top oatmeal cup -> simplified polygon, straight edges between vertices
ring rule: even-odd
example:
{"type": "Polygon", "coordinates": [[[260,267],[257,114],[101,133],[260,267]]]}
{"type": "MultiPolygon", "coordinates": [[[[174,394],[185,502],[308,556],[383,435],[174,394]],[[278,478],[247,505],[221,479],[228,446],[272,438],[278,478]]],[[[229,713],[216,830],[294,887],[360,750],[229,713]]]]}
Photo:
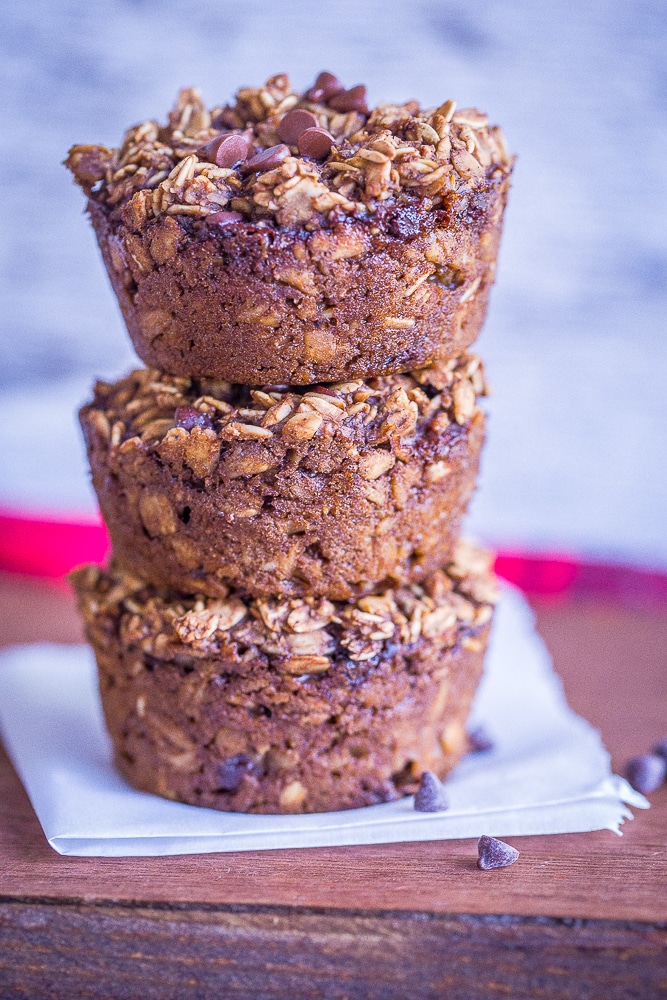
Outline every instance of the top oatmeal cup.
{"type": "Polygon", "coordinates": [[[65,162],[88,197],[88,210],[135,349],[145,363],[177,376],[214,377],[245,384],[310,384],[409,371],[453,359],[474,341],[482,325],[493,277],[512,164],[501,131],[478,109],[460,109],[451,100],[434,109],[422,109],[416,101],[367,108],[365,86],[346,88],[331,74],[323,72],[305,93],[294,92],[286,75],[273,76],[263,87],[239,89],[234,103],[207,110],[197,89],[182,89],[166,126],[150,120],[128,130],[119,150],[96,145],[74,145],[65,162]]]}

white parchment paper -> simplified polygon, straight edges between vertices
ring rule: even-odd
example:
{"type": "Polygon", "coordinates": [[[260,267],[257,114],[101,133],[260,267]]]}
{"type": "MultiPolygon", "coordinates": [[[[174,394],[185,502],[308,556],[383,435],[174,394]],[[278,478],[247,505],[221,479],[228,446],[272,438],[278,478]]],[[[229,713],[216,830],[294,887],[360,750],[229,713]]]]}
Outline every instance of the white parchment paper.
{"type": "Polygon", "coordinates": [[[513,836],[608,829],[617,832],[624,819],[632,817],[625,804],[647,809],[649,802],[610,770],[609,757],[596,730],[570,710],[543,643],[534,630],[532,612],[520,594],[506,588],[497,615],[482,684],[475,701],[471,724],[482,723],[496,741],[492,752],[468,755],[446,782],[451,807],[444,813],[415,813],[412,799],[347,811],[295,816],[262,816],[220,812],[167,801],[132,789],[112,768],[110,744],[103,725],[93,655],[87,647],[42,645],[14,648],[0,654],[0,731],[50,844],[60,854],[90,856],[140,856],[453,839],[488,835],[513,836]]]}

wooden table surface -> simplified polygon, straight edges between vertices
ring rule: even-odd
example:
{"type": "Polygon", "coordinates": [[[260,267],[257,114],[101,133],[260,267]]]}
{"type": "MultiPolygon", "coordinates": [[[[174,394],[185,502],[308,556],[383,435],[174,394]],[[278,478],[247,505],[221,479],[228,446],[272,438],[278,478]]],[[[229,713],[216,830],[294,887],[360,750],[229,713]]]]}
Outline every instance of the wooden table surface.
{"type": "MultiPolygon", "coordinates": [[[[522,855],[513,867],[483,874],[476,867],[476,844],[470,840],[426,843],[157,858],[98,859],[60,857],[50,849],[12,766],[0,749],[0,997],[156,997],[332,998],[398,1000],[422,998],[532,997],[645,998],[667,996],[667,785],[651,796],[652,808],[625,824],[622,839],[610,832],[511,839],[522,855]]],[[[667,617],[664,608],[632,607],[591,598],[535,604],[539,628],[551,650],[571,705],[601,730],[616,770],[667,732],[667,617]]],[[[14,577],[0,577],[0,644],[46,640],[77,642],[81,634],[70,595],[62,588],[14,577]]]]}

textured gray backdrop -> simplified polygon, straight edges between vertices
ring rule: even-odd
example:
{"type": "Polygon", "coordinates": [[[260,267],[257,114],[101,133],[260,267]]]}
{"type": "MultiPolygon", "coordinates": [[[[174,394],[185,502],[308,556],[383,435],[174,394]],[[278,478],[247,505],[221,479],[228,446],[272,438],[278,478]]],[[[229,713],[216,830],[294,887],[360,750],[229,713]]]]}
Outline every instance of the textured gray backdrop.
{"type": "Polygon", "coordinates": [[[518,159],[492,309],[480,344],[495,389],[483,476],[471,523],[478,532],[497,544],[571,549],[585,554],[667,566],[667,412],[667,69],[667,4],[662,0],[559,2],[471,0],[336,0],[328,4],[258,0],[180,2],[131,0],[13,0],[0,13],[2,132],[1,264],[0,505],[74,513],[91,505],[72,413],[94,375],[118,376],[133,364],[133,356],[82,210],[82,198],[59,163],[72,142],[118,143],[125,127],[146,117],[164,117],[180,84],[199,84],[210,104],[228,98],[240,84],[257,84],[276,71],[288,70],[296,84],[307,85],[321,67],[333,70],[349,85],[368,82],[371,100],[417,98],[433,105],[447,98],[486,109],[503,128],[518,159]]]}

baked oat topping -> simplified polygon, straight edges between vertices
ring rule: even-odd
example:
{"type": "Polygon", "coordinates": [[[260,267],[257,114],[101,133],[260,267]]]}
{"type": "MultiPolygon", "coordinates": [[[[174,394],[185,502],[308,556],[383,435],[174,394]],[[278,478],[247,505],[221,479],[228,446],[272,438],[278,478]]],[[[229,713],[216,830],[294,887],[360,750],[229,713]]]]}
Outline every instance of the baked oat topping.
{"type": "Polygon", "coordinates": [[[357,664],[381,656],[390,643],[416,644],[420,639],[440,641],[445,648],[474,637],[489,620],[497,597],[494,580],[487,568],[480,574],[477,566],[487,566],[490,557],[466,543],[464,555],[456,554],[453,563],[460,575],[466,562],[472,567],[464,577],[454,577],[449,566],[431,576],[424,584],[399,587],[345,602],[311,597],[269,600],[248,598],[230,590],[223,598],[177,595],[156,588],[119,569],[102,570],[94,566],[86,566],[72,575],[80,597],[84,619],[91,627],[102,612],[118,617],[123,643],[139,647],[144,653],[170,660],[184,654],[200,659],[225,650],[236,657],[242,670],[243,650],[253,647],[265,655],[276,669],[299,676],[326,672],[336,660],[345,659],[357,664]],[[478,554],[469,562],[472,551],[478,554]]]}
{"type": "MultiPolygon", "coordinates": [[[[480,359],[466,353],[450,363],[412,373],[387,376],[363,382],[359,380],[323,386],[252,388],[222,381],[174,377],[150,368],[137,370],[115,384],[98,382],[88,418],[100,435],[118,449],[132,440],[152,445],[181,443],[186,449],[188,465],[193,453],[199,467],[217,461],[221,443],[280,440],[295,445],[340,433],[350,441],[350,453],[361,442],[371,447],[360,459],[361,477],[372,482],[393,466],[402,446],[415,434],[418,425],[430,433],[440,433],[451,423],[466,425],[479,411],[479,398],[488,394],[480,359]]],[[[449,471],[441,464],[429,472],[433,482],[449,471]]]]}
{"type": "Polygon", "coordinates": [[[281,226],[319,227],[323,222],[373,214],[383,205],[420,202],[427,210],[442,207],[449,197],[484,187],[509,173],[512,165],[501,130],[476,108],[459,109],[450,99],[437,108],[422,109],[416,100],[397,105],[382,104],[369,111],[363,85],[347,89],[330,73],[321,73],[313,86],[302,93],[293,91],[287,74],[274,75],[262,88],[241,87],[233,104],[206,109],[199,89],[183,88],[165,126],[150,119],[128,130],[118,150],[96,145],[75,145],[65,162],[84,191],[96,201],[123,212],[128,225],[139,228],[148,220],[165,214],[205,219],[209,225],[228,225],[243,219],[272,220],[281,226]]]}

